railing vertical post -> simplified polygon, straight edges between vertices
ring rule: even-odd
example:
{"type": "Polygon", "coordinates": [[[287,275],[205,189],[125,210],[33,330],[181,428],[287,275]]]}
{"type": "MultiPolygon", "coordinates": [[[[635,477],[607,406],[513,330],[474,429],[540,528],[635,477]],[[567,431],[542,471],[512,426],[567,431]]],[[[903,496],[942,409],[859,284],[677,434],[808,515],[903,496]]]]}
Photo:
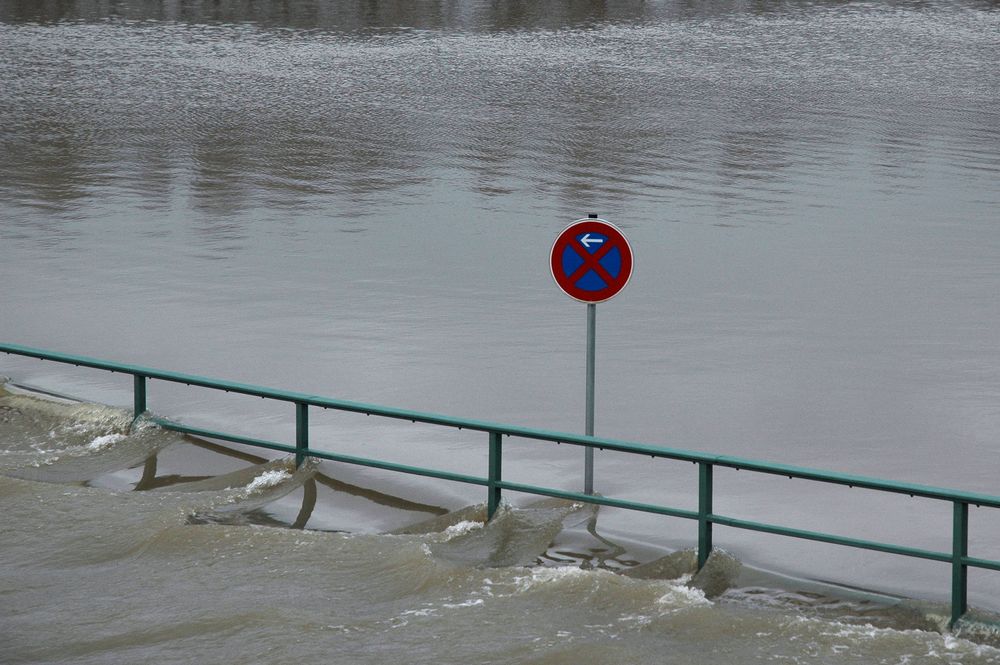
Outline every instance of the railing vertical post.
{"type": "Polygon", "coordinates": [[[953,628],[967,611],[967,586],[968,568],[964,561],[968,554],[968,503],[957,501],[953,502],[953,529],[952,574],[951,619],[948,627],[953,628]]]}
{"type": "Polygon", "coordinates": [[[698,554],[697,561],[699,570],[704,566],[708,559],[712,549],[712,523],[709,518],[712,513],[713,475],[713,465],[705,462],[699,462],[699,494],[698,517],[698,554]]]}
{"type": "Polygon", "coordinates": [[[146,397],[146,376],[139,374],[133,375],[134,380],[133,403],[134,401],[133,412],[133,420],[142,415],[147,410],[146,397]]]}
{"type": "Polygon", "coordinates": [[[308,405],[300,402],[296,402],[296,467],[301,466],[304,461],[309,448],[308,421],[308,405]]]}
{"type": "Polygon", "coordinates": [[[488,493],[487,508],[488,512],[487,519],[492,519],[500,503],[501,497],[501,488],[497,485],[502,479],[502,449],[501,442],[502,436],[500,432],[489,432],[488,493]]]}

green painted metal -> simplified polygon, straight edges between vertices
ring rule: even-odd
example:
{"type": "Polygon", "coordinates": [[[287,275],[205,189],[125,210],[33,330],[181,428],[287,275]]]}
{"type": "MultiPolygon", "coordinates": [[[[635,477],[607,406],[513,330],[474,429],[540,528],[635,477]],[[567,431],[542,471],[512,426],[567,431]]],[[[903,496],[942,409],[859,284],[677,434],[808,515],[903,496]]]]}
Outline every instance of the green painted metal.
{"type": "Polygon", "coordinates": [[[869,550],[943,562],[952,562],[952,557],[951,553],[932,551],[900,546],[874,541],[850,538],[823,533],[779,526],[734,518],[713,514],[709,518],[712,523],[723,526],[815,541],[869,550]]]}
{"type": "Polygon", "coordinates": [[[951,610],[950,626],[953,627],[967,611],[968,563],[966,559],[968,552],[968,504],[957,501],[953,503],[953,544],[951,610]]]}
{"type": "Polygon", "coordinates": [[[485,432],[495,431],[506,436],[548,441],[691,462],[706,462],[716,466],[783,476],[949,501],[963,501],[972,505],[1000,508],[1000,496],[990,495],[821,470],[723,455],[716,455],[626,441],[470,419],[407,410],[226,381],[48,351],[12,344],[0,344],[0,352],[129,374],[140,374],[150,378],[289,402],[299,402],[317,407],[485,432]]]}
{"type": "Polygon", "coordinates": [[[712,550],[713,523],[711,519],[712,511],[713,485],[713,465],[703,462],[698,464],[699,470],[699,498],[698,521],[698,568],[701,569],[705,565],[712,550]]]}
{"type": "Polygon", "coordinates": [[[143,415],[147,411],[146,384],[146,377],[140,374],[135,374],[133,377],[133,417],[135,419],[143,415]]]}
{"type": "Polygon", "coordinates": [[[535,494],[698,521],[698,567],[704,565],[712,548],[713,524],[948,563],[952,565],[951,626],[955,625],[967,611],[968,567],[1000,571],[1000,561],[968,556],[969,506],[1000,508],[1000,496],[990,495],[734,457],[648,445],[639,443],[425,413],[226,381],[9,344],[0,344],[0,352],[129,374],[133,376],[133,411],[136,418],[147,412],[147,380],[154,379],[289,402],[296,404],[296,438],[294,446],[180,424],[163,418],[146,416],[149,421],[172,431],[294,454],[299,465],[308,457],[487,487],[488,514],[491,518],[500,504],[502,490],[535,494]],[[716,466],[953,502],[954,515],[952,552],[937,552],[727,517],[713,513],[713,471],[716,466]],[[580,446],[696,463],[699,468],[698,511],[693,511],[557,489],[511,482],[502,480],[502,436],[508,436],[580,446]],[[308,406],[331,409],[489,433],[489,466],[486,478],[311,449],[309,445],[308,406]]]}
{"type": "Polygon", "coordinates": [[[296,406],[296,466],[298,467],[302,465],[309,451],[308,418],[308,405],[297,401],[296,406]]]}
{"type": "MultiPolygon", "coordinates": [[[[333,453],[314,449],[309,449],[308,456],[338,462],[439,479],[477,485],[488,485],[488,479],[473,476],[387,462],[373,459],[333,453]]],[[[161,418],[149,418],[150,421],[168,430],[200,437],[215,439],[293,454],[298,453],[298,448],[294,446],[217,431],[185,425],[161,418]]]]}
{"type": "Polygon", "coordinates": [[[530,494],[553,497],[572,501],[606,506],[687,519],[697,519],[697,512],[655,505],[605,497],[598,494],[590,494],[529,485],[512,482],[504,481],[498,484],[502,489],[530,494]]]}
{"type": "Polygon", "coordinates": [[[501,497],[502,465],[502,434],[495,432],[489,432],[488,481],[488,490],[487,509],[488,519],[492,519],[500,504],[501,497]]]}
{"type": "Polygon", "coordinates": [[[995,561],[972,557],[963,557],[963,561],[967,566],[998,571],[1000,571],[1000,561],[995,561]]]}
{"type": "Polygon", "coordinates": [[[148,421],[164,429],[194,436],[221,440],[255,447],[268,449],[291,454],[295,454],[299,450],[296,446],[232,434],[225,432],[190,426],[159,417],[147,417],[148,421]]]}

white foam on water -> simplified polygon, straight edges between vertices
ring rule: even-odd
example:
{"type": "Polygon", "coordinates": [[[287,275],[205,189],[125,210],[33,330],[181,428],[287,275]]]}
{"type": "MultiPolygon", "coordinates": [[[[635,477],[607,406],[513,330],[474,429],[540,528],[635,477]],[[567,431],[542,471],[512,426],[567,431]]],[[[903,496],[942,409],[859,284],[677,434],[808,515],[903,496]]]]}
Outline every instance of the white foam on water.
{"type": "Polygon", "coordinates": [[[646,626],[652,623],[653,617],[643,614],[627,614],[617,618],[617,622],[632,624],[642,627],[646,626]]]}
{"type": "Polygon", "coordinates": [[[459,522],[447,528],[442,532],[444,537],[449,540],[456,537],[463,535],[475,530],[482,529],[485,525],[480,522],[466,520],[466,521],[459,522]]]}
{"type": "MultiPolygon", "coordinates": [[[[515,576],[512,581],[517,594],[586,580],[596,588],[600,584],[607,584],[648,587],[661,594],[654,599],[655,610],[651,608],[652,614],[661,616],[697,607],[709,607],[715,604],[706,597],[704,591],[685,584],[691,576],[683,576],[677,580],[649,581],[637,581],[603,569],[587,569],[574,566],[533,567],[524,575],[515,576]]],[[[648,621],[649,617],[644,614],[632,616],[631,619],[648,621]]],[[[492,586],[490,580],[486,580],[488,587],[492,586]]],[[[629,621],[628,617],[619,620],[629,621]]]]}
{"type": "Polygon", "coordinates": [[[86,446],[88,450],[95,451],[100,451],[106,449],[127,438],[124,434],[119,434],[115,433],[96,437],[86,446]]]}
{"type": "Polygon", "coordinates": [[[989,645],[979,644],[963,638],[952,635],[917,629],[898,629],[877,627],[871,624],[849,624],[817,618],[800,616],[792,619],[791,623],[817,628],[819,634],[832,640],[844,639],[850,645],[856,645],[861,642],[893,642],[903,639],[916,641],[926,652],[922,654],[903,656],[902,663],[912,657],[925,658],[940,658],[942,663],[954,664],[966,662],[965,658],[983,659],[989,663],[1000,663],[1000,649],[989,645]]]}
{"type": "Polygon", "coordinates": [[[988,658],[990,662],[1000,662],[1000,649],[988,645],[980,644],[949,634],[946,634],[941,637],[941,644],[944,650],[949,653],[942,654],[933,648],[928,652],[927,656],[941,656],[948,659],[954,655],[970,655],[980,658],[988,658]]]}
{"type": "Polygon", "coordinates": [[[659,597],[656,602],[663,609],[667,609],[671,611],[693,607],[713,606],[713,602],[706,597],[703,590],[680,583],[669,583],[666,593],[659,597]]]}
{"type": "Polygon", "coordinates": [[[271,470],[263,473],[253,479],[246,487],[247,494],[258,492],[275,486],[286,480],[293,476],[288,472],[283,470],[271,470]]]}
{"type": "Polygon", "coordinates": [[[442,606],[445,608],[452,609],[478,606],[483,605],[485,601],[481,598],[473,598],[460,603],[444,603],[442,606]]]}
{"type": "Polygon", "coordinates": [[[532,567],[527,575],[514,577],[513,581],[518,591],[523,592],[531,590],[537,587],[560,583],[569,580],[579,579],[589,575],[613,575],[613,573],[599,570],[585,570],[581,568],[572,566],[558,566],[554,567],[532,567]]]}

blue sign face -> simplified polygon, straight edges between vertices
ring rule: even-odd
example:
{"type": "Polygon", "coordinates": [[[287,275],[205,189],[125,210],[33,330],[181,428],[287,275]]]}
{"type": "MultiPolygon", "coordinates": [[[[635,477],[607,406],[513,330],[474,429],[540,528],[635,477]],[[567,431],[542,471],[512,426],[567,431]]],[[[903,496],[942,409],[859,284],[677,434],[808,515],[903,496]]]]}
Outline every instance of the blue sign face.
{"type": "Polygon", "coordinates": [[[608,247],[609,237],[601,233],[589,232],[576,235],[575,242],[565,246],[561,259],[563,272],[567,279],[571,279],[576,287],[584,291],[595,292],[608,288],[618,276],[621,271],[621,253],[617,247],[608,247]],[[572,279],[585,263],[589,264],[588,269],[575,279],[572,279]],[[584,252],[591,257],[592,261],[587,261],[583,256],[584,252]]]}
{"type": "Polygon", "coordinates": [[[589,218],[572,223],[555,240],[550,255],[550,266],[553,277],[560,288],[573,299],[588,303],[605,302],[619,292],[626,284],[631,276],[633,259],[631,248],[619,229],[604,220],[589,218]]]}

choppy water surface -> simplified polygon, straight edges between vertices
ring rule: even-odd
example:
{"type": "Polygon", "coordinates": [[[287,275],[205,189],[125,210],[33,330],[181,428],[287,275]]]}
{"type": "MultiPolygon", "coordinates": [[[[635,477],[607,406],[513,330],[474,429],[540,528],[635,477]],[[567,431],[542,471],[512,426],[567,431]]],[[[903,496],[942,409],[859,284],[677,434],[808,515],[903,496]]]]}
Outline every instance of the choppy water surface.
{"type": "Polygon", "coordinates": [[[306,662],[621,662],[676,662],[825,662],[1000,663],[991,630],[967,627],[957,635],[941,634],[942,607],[807,585],[788,590],[774,584],[779,579],[744,570],[733,556],[717,551],[696,576],[694,551],[673,552],[641,563],[593,530],[599,515],[583,505],[551,500],[504,507],[485,525],[482,503],[447,513],[340,483],[310,463],[296,470],[292,459],[234,461],[150,426],[131,427],[127,411],[39,399],[10,387],[0,398],[0,435],[7,446],[0,454],[0,495],[8,518],[3,533],[4,640],[0,650],[5,662],[185,662],[224,661],[281,662],[292,656],[306,662]],[[332,513],[362,497],[392,512],[426,512],[404,527],[376,534],[312,528],[312,511],[332,513]],[[164,465],[177,472],[194,465],[208,477],[164,472],[164,465]],[[130,471],[120,471],[140,452],[147,461],[130,471]],[[88,477],[84,484],[72,482],[69,470],[88,477]],[[604,551],[600,562],[586,555],[604,551]]]}
{"type": "MultiPolygon", "coordinates": [[[[584,310],[554,287],[546,263],[551,241],[569,221],[595,211],[623,227],[636,251],[636,274],[623,294],[598,308],[598,434],[682,448],[727,453],[995,494],[1000,414],[1000,7],[994,2],[541,2],[320,3],[6,2],[0,11],[0,340],[352,399],[556,429],[582,429],[584,310]]],[[[683,566],[650,582],[621,572],[692,545],[695,533],[687,522],[546,504],[515,495],[499,523],[476,527],[481,490],[328,465],[295,474],[282,460],[232,459],[154,430],[130,431],[121,413],[92,406],[49,406],[8,394],[0,411],[0,487],[5,507],[0,655],[39,663],[232,660],[518,662],[994,662],[989,639],[928,631],[949,589],[947,567],[719,528],[715,540],[745,566],[717,595],[690,584],[683,566]],[[843,597],[803,578],[859,586],[886,596],[843,597]],[[392,534],[430,519],[442,520],[424,533],[392,534]],[[760,567],[799,578],[755,577],[760,567]]],[[[719,472],[715,508],[720,513],[937,550],[950,548],[950,506],[719,472]]],[[[485,471],[485,442],[470,434],[319,413],[313,422],[313,446],[472,473],[485,471]]],[[[153,382],[151,408],[188,423],[288,441],[295,421],[283,408],[153,382]]],[[[599,454],[595,487],[605,495],[693,508],[695,475],[690,466],[652,465],[599,454]]],[[[131,385],[123,378],[4,356],[0,375],[98,403],[128,405],[131,385]]],[[[580,488],[580,451],[514,441],[504,451],[508,479],[580,488]]],[[[971,553],[1000,559],[1000,515],[973,509],[971,553]]],[[[1000,574],[975,572],[969,598],[980,610],[1000,611],[1000,574]]]]}

